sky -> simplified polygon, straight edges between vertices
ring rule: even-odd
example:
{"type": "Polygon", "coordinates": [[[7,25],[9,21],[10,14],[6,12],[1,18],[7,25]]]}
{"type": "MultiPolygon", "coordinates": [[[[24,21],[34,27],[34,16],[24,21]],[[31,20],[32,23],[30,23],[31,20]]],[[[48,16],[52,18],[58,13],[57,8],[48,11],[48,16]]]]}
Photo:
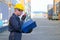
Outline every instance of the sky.
{"type": "Polygon", "coordinates": [[[47,12],[47,5],[49,4],[53,4],[53,0],[31,0],[31,11],[40,11],[47,12]]]}

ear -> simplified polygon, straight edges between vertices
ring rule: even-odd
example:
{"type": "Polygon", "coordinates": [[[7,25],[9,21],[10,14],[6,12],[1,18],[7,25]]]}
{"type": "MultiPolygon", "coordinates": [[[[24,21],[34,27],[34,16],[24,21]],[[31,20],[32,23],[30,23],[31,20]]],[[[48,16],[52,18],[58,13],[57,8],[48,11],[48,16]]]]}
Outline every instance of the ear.
{"type": "Polygon", "coordinates": [[[14,9],[16,13],[17,10],[18,9],[14,9]]]}

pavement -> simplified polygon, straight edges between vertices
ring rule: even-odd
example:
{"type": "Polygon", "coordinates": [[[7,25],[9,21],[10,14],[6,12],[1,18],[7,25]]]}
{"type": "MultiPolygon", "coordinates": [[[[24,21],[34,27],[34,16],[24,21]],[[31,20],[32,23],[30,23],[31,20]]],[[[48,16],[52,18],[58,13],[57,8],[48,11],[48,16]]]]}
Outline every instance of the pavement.
{"type": "MultiPolygon", "coordinates": [[[[44,19],[38,18],[40,19],[37,18],[32,19],[35,20],[37,24],[37,26],[31,33],[25,34],[23,32],[22,40],[60,40],[60,20],[52,20],[44,19]]],[[[9,32],[7,31],[2,32],[4,33],[0,33],[0,40],[8,40],[9,34],[9,32]]]]}

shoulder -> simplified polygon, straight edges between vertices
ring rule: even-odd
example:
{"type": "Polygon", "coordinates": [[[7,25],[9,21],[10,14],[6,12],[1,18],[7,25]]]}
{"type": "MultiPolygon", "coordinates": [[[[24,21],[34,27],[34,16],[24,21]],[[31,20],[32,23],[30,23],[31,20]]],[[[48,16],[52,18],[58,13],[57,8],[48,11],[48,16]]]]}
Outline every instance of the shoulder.
{"type": "Polygon", "coordinates": [[[12,15],[9,20],[15,20],[17,18],[13,15],[12,15]]]}

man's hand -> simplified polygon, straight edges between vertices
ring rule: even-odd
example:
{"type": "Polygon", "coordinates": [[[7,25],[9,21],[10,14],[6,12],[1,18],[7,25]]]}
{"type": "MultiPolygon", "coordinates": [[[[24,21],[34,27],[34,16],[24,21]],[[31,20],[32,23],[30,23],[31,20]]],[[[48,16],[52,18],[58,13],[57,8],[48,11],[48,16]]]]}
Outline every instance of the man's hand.
{"type": "Polygon", "coordinates": [[[24,14],[21,19],[24,20],[25,20],[26,16],[26,14],[24,14]]]}

